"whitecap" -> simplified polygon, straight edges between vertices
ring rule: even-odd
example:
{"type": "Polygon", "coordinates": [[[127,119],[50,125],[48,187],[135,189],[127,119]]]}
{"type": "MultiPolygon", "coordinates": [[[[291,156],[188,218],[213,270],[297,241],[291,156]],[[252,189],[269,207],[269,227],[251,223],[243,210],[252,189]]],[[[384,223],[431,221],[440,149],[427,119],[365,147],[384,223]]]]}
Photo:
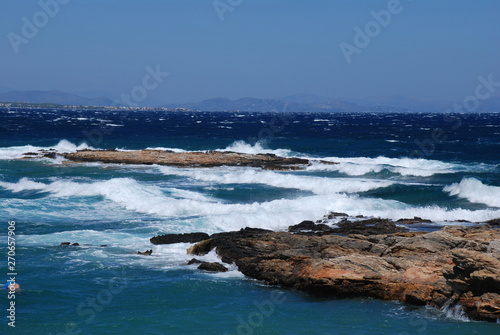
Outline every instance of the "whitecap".
{"type": "Polygon", "coordinates": [[[473,178],[463,178],[460,183],[455,183],[451,185],[444,187],[443,191],[447,192],[451,195],[466,199],[471,202],[476,203],[480,203],[485,204],[489,206],[496,207],[500,207],[500,187],[496,186],[492,186],[483,184],[480,180],[473,178]]]}

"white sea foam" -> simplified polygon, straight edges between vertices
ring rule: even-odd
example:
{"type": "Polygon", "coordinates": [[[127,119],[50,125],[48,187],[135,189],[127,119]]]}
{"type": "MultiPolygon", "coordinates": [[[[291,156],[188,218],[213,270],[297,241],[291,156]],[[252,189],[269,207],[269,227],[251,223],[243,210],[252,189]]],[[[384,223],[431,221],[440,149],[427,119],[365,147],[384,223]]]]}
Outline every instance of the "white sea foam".
{"type": "MultiPolygon", "coordinates": [[[[186,264],[193,256],[187,254],[186,250],[194,244],[180,243],[165,245],[151,245],[149,236],[138,236],[130,233],[113,230],[98,231],[90,229],[86,229],[38,235],[19,235],[17,240],[25,246],[34,247],[45,246],[53,247],[58,246],[63,242],[79,243],[79,247],[69,246],[64,246],[64,252],[61,256],[57,256],[59,262],[63,262],[66,269],[81,272],[82,265],[91,264],[99,266],[105,266],[121,264],[128,266],[132,265],[138,268],[169,269],[181,267],[187,269],[186,264]],[[138,255],[136,251],[143,251],[151,249],[153,253],[149,256],[138,255]]],[[[221,275],[217,274],[214,276],[231,277],[243,277],[235,265],[226,265],[230,271],[221,275]]],[[[220,262],[220,258],[212,251],[206,255],[197,257],[200,261],[215,262],[220,262]]],[[[198,265],[190,267],[194,270],[198,265]]]]}
{"type": "Polygon", "coordinates": [[[262,143],[258,142],[253,145],[247,143],[243,141],[236,141],[227,147],[223,149],[217,149],[217,151],[231,151],[240,153],[251,154],[274,154],[280,156],[286,157],[291,155],[292,151],[288,149],[267,149],[263,147],[262,143]]]}
{"type": "Polygon", "coordinates": [[[0,160],[7,160],[23,158],[23,154],[29,152],[36,152],[42,150],[54,149],[58,152],[74,152],[78,150],[89,149],[94,149],[85,143],[77,145],[69,141],[65,140],[60,140],[55,146],[49,147],[44,147],[29,145],[22,146],[4,147],[0,148],[0,160]]]}
{"type": "Polygon", "coordinates": [[[184,152],[188,152],[186,150],[177,148],[159,147],[148,147],[147,150],[155,150],[172,151],[178,153],[184,152]]]}
{"type": "MultiPolygon", "coordinates": [[[[0,187],[16,192],[31,190],[49,193],[46,199],[58,199],[65,198],[63,202],[54,203],[50,207],[44,206],[30,210],[30,215],[37,216],[37,212],[44,217],[51,211],[67,213],[67,218],[81,219],[81,206],[73,213],[73,207],[82,203],[81,197],[89,197],[102,196],[104,200],[87,199],[86,202],[92,201],[91,211],[108,213],[114,206],[133,213],[139,213],[157,218],[170,218],[161,224],[156,221],[148,226],[156,231],[174,231],[184,232],[199,230],[210,232],[236,230],[247,226],[272,229],[284,229],[290,225],[307,219],[312,220],[320,218],[329,211],[341,211],[350,214],[395,219],[418,216],[430,219],[436,222],[455,221],[463,219],[471,221],[484,221],[500,217],[500,210],[491,209],[474,211],[463,209],[450,210],[439,207],[415,207],[398,201],[360,197],[356,195],[330,192],[290,199],[279,199],[263,202],[233,204],[215,200],[192,191],[165,189],[153,185],[141,183],[129,178],[116,178],[105,181],[87,183],[64,180],[57,180],[47,184],[23,178],[17,183],[0,182],[0,187]]],[[[117,217],[123,218],[125,213],[119,212],[117,217]]],[[[24,214],[14,213],[17,218],[24,214]]],[[[40,198],[35,201],[40,204],[40,198]]]]}
{"type": "Polygon", "coordinates": [[[262,184],[282,188],[289,188],[312,192],[316,194],[351,193],[365,192],[374,189],[387,187],[395,184],[395,182],[386,180],[366,179],[340,178],[332,178],[308,176],[303,176],[286,173],[281,173],[270,171],[265,171],[258,169],[246,169],[226,167],[211,169],[183,169],[161,166],[157,168],[164,174],[169,175],[185,176],[195,180],[220,184],[262,184]]]}
{"type": "Polygon", "coordinates": [[[319,164],[315,164],[307,168],[312,171],[319,171],[323,170],[332,171],[338,171],[353,176],[359,176],[371,173],[378,173],[385,169],[391,172],[406,176],[413,176],[428,177],[437,174],[446,174],[469,170],[470,168],[464,165],[448,163],[435,160],[404,158],[391,158],[380,156],[375,158],[363,157],[341,158],[343,157],[331,157],[323,158],[323,160],[333,162],[340,163],[335,165],[319,164]]]}
{"type": "Polygon", "coordinates": [[[460,183],[455,183],[451,185],[444,187],[443,191],[447,192],[451,195],[466,199],[471,202],[478,203],[482,203],[494,207],[500,207],[500,187],[496,186],[491,186],[483,184],[480,180],[473,178],[463,178],[460,183]]]}

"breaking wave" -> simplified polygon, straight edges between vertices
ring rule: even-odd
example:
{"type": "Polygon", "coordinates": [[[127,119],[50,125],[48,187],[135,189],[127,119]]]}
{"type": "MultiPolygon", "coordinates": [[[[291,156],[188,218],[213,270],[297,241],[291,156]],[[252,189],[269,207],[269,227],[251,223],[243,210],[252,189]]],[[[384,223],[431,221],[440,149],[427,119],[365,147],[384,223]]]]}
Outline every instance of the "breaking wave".
{"type": "Polygon", "coordinates": [[[483,184],[481,181],[475,178],[463,178],[460,183],[455,183],[451,185],[444,187],[444,191],[449,193],[450,195],[455,196],[466,199],[471,202],[476,203],[480,203],[485,204],[489,206],[496,207],[500,207],[500,187],[496,186],[491,186],[483,184]]]}

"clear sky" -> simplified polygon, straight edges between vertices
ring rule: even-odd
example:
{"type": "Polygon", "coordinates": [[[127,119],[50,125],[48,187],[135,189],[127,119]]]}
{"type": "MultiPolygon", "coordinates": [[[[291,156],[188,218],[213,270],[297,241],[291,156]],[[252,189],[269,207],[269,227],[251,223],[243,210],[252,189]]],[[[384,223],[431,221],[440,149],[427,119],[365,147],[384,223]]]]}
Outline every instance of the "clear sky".
{"type": "Polygon", "coordinates": [[[78,0],[1,0],[0,5],[0,90],[57,90],[94,95],[104,91],[111,99],[142,85],[148,67],[170,73],[168,77],[162,76],[157,86],[151,77],[146,83],[149,100],[168,103],[191,102],[213,97],[239,98],[243,97],[278,98],[299,93],[310,93],[332,98],[386,95],[402,95],[431,99],[450,99],[460,101],[466,96],[474,93],[478,76],[491,74],[500,82],[500,0],[399,0],[363,0],[78,0]],[[364,34],[369,30],[369,44],[361,37],[356,38],[355,26],[364,34]],[[378,24],[371,10],[380,15],[378,24]]]}

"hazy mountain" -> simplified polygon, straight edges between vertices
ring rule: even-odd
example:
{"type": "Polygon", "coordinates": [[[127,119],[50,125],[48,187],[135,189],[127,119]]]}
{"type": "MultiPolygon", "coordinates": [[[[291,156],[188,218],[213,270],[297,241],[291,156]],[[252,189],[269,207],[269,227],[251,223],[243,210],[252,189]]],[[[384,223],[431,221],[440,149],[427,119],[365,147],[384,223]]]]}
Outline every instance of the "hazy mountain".
{"type": "Polygon", "coordinates": [[[453,105],[453,101],[438,100],[438,101],[427,100],[403,96],[381,96],[379,97],[351,98],[342,98],[342,100],[366,106],[381,107],[397,107],[406,109],[410,111],[423,112],[441,112],[453,105]]]}
{"type": "Polygon", "coordinates": [[[19,102],[42,103],[50,103],[66,105],[75,105],[98,106],[113,106],[113,101],[107,98],[102,97],[94,98],[86,98],[77,95],[55,90],[51,91],[34,91],[12,91],[0,94],[0,101],[7,102],[19,102]]]}
{"type": "Polygon", "coordinates": [[[174,108],[185,108],[204,111],[232,111],[234,110],[252,112],[264,112],[268,111],[283,112],[359,112],[372,110],[377,111],[379,109],[373,109],[353,103],[339,100],[332,100],[312,95],[296,95],[278,100],[270,99],[244,98],[233,100],[222,98],[217,98],[205,100],[197,103],[192,103],[164,106],[174,108]]]}
{"type": "Polygon", "coordinates": [[[291,95],[287,97],[278,100],[287,103],[311,104],[325,104],[330,103],[332,99],[327,98],[312,94],[294,94],[296,95],[291,95]]]}
{"type": "MultiPolygon", "coordinates": [[[[160,106],[170,108],[183,108],[204,111],[234,111],[265,112],[269,111],[282,112],[362,112],[366,111],[377,112],[443,112],[450,109],[455,102],[449,101],[435,101],[399,96],[331,99],[311,94],[296,94],[280,99],[261,99],[248,97],[234,100],[223,98],[213,98],[194,103],[176,104],[158,104],[151,101],[140,103],[152,106],[160,106]]],[[[12,91],[0,94],[0,102],[51,103],[65,105],[100,106],[111,106],[115,105],[111,99],[104,97],[92,98],[55,90],[53,91],[12,91]]],[[[483,111],[496,112],[500,111],[500,95],[496,95],[489,99],[482,101],[476,111],[483,111]]]]}
{"type": "Polygon", "coordinates": [[[210,111],[234,111],[234,110],[255,112],[270,111],[282,111],[285,104],[276,100],[269,99],[243,98],[235,100],[232,100],[224,98],[213,98],[196,103],[192,103],[173,105],[168,105],[165,107],[175,107],[186,108],[195,110],[210,111]]]}

